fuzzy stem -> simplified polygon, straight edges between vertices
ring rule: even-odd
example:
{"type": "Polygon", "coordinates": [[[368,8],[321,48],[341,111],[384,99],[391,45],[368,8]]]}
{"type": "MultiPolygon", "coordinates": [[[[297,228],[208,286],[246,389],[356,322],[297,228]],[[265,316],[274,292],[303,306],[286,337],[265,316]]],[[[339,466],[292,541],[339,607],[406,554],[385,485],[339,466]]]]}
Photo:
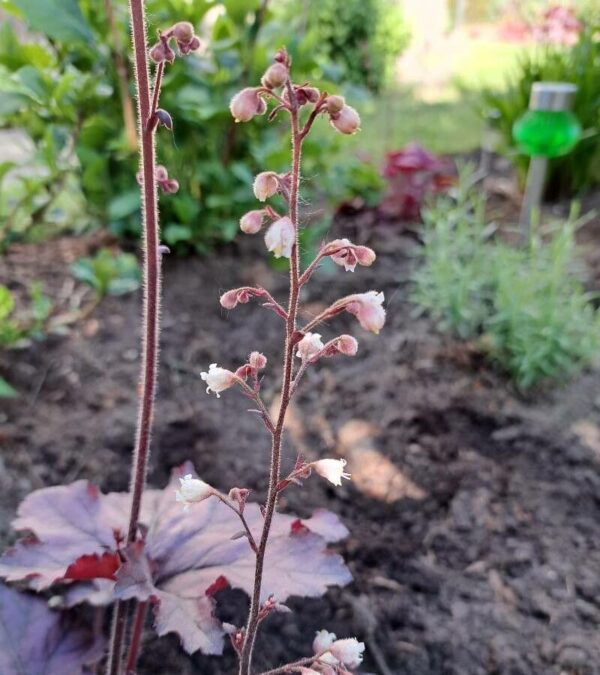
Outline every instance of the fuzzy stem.
{"type": "Polygon", "coordinates": [[[290,105],[292,140],[292,165],[289,207],[290,218],[295,228],[296,241],[293,247],[290,262],[290,290],[286,326],[284,361],[280,408],[272,437],[271,460],[269,483],[263,528],[256,558],[255,579],[244,643],[240,659],[239,675],[250,675],[252,657],[259,621],[260,599],[266,549],[272,521],[277,503],[281,461],[281,448],[285,417],[290,401],[293,371],[293,357],[295,344],[293,338],[296,331],[299,291],[300,268],[298,235],[299,231],[298,214],[298,202],[302,141],[299,128],[297,100],[289,78],[286,83],[290,105]]]}
{"type": "MultiPolygon", "coordinates": [[[[129,4],[131,16],[137,98],[138,120],[140,143],[141,185],[144,251],[144,270],[143,335],[141,375],[141,392],[137,424],[134,455],[132,460],[130,490],[132,498],[127,537],[127,542],[132,543],[136,538],[143,491],[145,486],[153,415],[158,356],[160,284],[158,218],[157,192],[155,176],[154,130],[147,125],[151,110],[144,4],[143,0],[130,0],[129,4]]],[[[125,605],[118,601],[115,606],[113,628],[107,670],[108,675],[119,675],[122,663],[122,656],[126,619],[125,605]]]]}
{"type": "Polygon", "coordinates": [[[148,602],[138,602],[136,608],[134,617],[130,645],[125,670],[126,674],[135,673],[141,642],[141,638],[148,607],[148,602]]]}

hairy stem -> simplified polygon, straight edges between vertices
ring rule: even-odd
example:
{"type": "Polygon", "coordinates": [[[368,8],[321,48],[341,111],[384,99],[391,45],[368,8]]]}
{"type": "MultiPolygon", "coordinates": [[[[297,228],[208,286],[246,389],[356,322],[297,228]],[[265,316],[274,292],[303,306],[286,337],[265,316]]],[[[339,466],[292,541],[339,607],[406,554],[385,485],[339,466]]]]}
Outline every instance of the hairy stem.
{"type": "Polygon", "coordinates": [[[148,602],[137,602],[131,635],[130,645],[125,668],[126,674],[135,673],[140,647],[142,634],[148,606],[148,602]]]}
{"type": "MultiPolygon", "coordinates": [[[[154,130],[147,124],[151,111],[145,17],[143,0],[130,0],[129,5],[131,16],[137,98],[138,123],[140,142],[141,186],[144,248],[144,288],[142,345],[141,388],[134,453],[132,464],[130,490],[132,497],[127,537],[128,544],[136,540],[142,496],[146,479],[154,404],[158,355],[160,283],[157,193],[155,175],[154,130]]],[[[122,652],[126,623],[126,610],[122,601],[115,604],[112,635],[107,670],[108,675],[119,675],[122,662],[122,652]]]]}
{"type": "Polygon", "coordinates": [[[298,216],[298,197],[302,141],[299,128],[297,100],[289,78],[285,85],[289,95],[292,138],[292,165],[289,207],[290,218],[295,228],[296,238],[290,261],[290,290],[286,324],[283,376],[280,407],[272,437],[270,477],[262,533],[257,552],[254,585],[244,643],[240,659],[239,675],[250,675],[252,657],[259,621],[260,600],[265,556],[271,526],[277,503],[281,461],[281,448],[285,417],[290,401],[293,372],[294,337],[296,330],[298,306],[300,269],[298,233],[299,229],[298,216]]]}

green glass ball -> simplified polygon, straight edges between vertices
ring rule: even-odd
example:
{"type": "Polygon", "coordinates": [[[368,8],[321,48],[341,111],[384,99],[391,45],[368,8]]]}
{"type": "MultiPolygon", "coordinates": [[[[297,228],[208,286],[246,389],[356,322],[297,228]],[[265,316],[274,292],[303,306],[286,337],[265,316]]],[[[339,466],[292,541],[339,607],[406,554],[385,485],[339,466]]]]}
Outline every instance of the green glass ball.
{"type": "Polygon", "coordinates": [[[556,111],[530,110],[517,120],[513,127],[513,136],[520,150],[530,156],[539,156],[552,158],[567,154],[574,147],[581,137],[582,130],[579,122],[571,111],[556,111]]]}

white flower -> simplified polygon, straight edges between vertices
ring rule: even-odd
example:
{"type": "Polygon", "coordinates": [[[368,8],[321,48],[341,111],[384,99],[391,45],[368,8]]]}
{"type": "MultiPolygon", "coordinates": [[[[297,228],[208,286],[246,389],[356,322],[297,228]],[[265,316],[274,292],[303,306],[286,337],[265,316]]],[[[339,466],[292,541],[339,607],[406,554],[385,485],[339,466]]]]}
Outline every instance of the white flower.
{"type": "Polygon", "coordinates": [[[346,306],[346,311],[356,316],[359,322],[363,328],[377,334],[381,329],[385,323],[386,313],[382,305],[384,300],[384,292],[370,291],[365,293],[353,295],[348,298],[349,302],[346,306]]]}
{"type": "Polygon", "coordinates": [[[329,651],[323,651],[328,649],[331,644],[336,640],[336,635],[324,629],[317,632],[312,646],[315,654],[319,654],[324,652],[319,658],[319,663],[336,666],[339,662],[329,651]]]}
{"type": "Polygon", "coordinates": [[[283,257],[290,258],[292,253],[292,249],[295,242],[295,229],[293,224],[289,217],[284,216],[271,224],[265,235],[265,243],[269,251],[273,252],[276,258],[283,257]]]}
{"type": "Polygon", "coordinates": [[[184,504],[184,510],[188,509],[190,504],[201,501],[209,497],[213,492],[211,486],[199,479],[192,478],[192,474],[188,474],[180,479],[180,488],[176,492],[176,501],[184,504]]]}
{"type": "Polygon", "coordinates": [[[201,377],[207,384],[207,393],[214,392],[218,398],[220,397],[219,392],[223,391],[232,386],[235,382],[235,375],[231,371],[218,367],[216,363],[210,364],[209,371],[201,373],[201,377]]]}
{"type": "Polygon", "coordinates": [[[351,475],[343,471],[346,464],[346,460],[342,459],[322,459],[310,464],[318,474],[336,486],[341,486],[341,478],[350,479],[351,475]]]}
{"type": "Polygon", "coordinates": [[[278,174],[272,171],[266,171],[258,174],[255,178],[253,185],[254,194],[259,200],[263,202],[270,197],[276,194],[279,189],[279,178],[278,174]]]}
{"type": "Polygon", "coordinates": [[[300,340],[297,346],[297,357],[302,359],[302,361],[308,361],[311,359],[325,347],[321,339],[321,335],[319,334],[309,332],[300,340]]]}
{"type": "Polygon", "coordinates": [[[355,668],[359,666],[362,661],[365,648],[364,642],[360,642],[355,638],[347,638],[345,639],[336,640],[330,647],[330,653],[337,659],[349,668],[355,668]]]}

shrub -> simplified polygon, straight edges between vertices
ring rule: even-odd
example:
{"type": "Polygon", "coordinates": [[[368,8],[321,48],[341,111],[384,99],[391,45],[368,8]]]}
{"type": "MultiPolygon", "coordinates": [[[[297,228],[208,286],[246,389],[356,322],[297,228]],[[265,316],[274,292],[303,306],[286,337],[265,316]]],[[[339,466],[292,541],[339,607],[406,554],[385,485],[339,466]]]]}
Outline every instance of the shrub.
{"type": "Polygon", "coordinates": [[[484,220],[484,197],[469,186],[469,173],[464,171],[454,195],[440,198],[424,214],[423,266],[416,272],[414,300],[437,320],[443,330],[450,331],[465,339],[477,339],[480,347],[512,377],[519,387],[527,388],[545,379],[573,373],[593,361],[600,346],[600,315],[591,304],[576,268],[574,234],[576,225],[571,221],[553,228],[544,239],[536,235],[527,249],[516,249],[492,237],[495,227],[484,220]]]}
{"type": "Polygon", "coordinates": [[[573,82],[578,88],[574,103],[573,110],[584,130],[583,138],[569,155],[551,160],[549,166],[546,192],[549,197],[557,198],[573,195],[600,184],[600,79],[598,75],[600,67],[600,41],[598,37],[600,22],[597,18],[594,22],[584,23],[577,42],[572,46],[548,45],[523,56],[507,88],[501,91],[483,91],[483,103],[487,110],[491,108],[500,112],[496,124],[502,139],[501,151],[512,156],[523,180],[530,160],[525,156],[517,155],[512,136],[514,122],[527,110],[532,84],[538,80],[573,82]]]}

